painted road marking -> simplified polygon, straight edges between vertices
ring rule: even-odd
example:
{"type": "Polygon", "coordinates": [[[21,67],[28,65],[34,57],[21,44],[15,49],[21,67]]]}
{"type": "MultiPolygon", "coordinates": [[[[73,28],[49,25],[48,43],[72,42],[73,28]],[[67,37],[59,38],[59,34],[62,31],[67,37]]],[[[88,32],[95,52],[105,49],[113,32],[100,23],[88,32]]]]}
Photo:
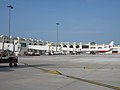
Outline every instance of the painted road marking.
{"type": "Polygon", "coordinates": [[[96,85],[106,87],[111,89],[120,90],[120,87],[110,85],[98,82],[94,81],[81,78],[69,75],[64,74],[56,70],[49,70],[42,68],[28,65],[27,63],[23,62],[19,62],[22,63],[26,66],[29,67],[30,67],[41,70],[48,73],[53,74],[61,75],[69,78],[81,81],[85,82],[96,85]]]}

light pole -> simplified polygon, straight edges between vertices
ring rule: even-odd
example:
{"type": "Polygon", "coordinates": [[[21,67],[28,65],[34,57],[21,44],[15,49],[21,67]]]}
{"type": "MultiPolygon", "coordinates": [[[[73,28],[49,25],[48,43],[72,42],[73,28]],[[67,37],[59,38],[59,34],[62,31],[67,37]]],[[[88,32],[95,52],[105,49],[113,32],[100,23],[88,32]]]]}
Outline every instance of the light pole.
{"type": "Polygon", "coordinates": [[[57,40],[56,51],[57,53],[58,41],[58,27],[60,24],[61,23],[56,23],[57,27],[57,40]]]}
{"type": "Polygon", "coordinates": [[[10,8],[9,9],[9,44],[10,42],[10,36],[11,32],[10,34],[11,24],[11,9],[13,9],[13,6],[10,5],[6,7],[10,8]]]}

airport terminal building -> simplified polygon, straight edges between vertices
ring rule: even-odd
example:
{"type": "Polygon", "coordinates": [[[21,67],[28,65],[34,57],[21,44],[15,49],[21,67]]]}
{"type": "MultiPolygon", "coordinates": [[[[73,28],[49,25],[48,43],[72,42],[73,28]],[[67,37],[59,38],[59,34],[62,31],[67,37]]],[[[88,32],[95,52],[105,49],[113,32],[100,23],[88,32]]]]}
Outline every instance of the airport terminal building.
{"type": "MultiPolygon", "coordinates": [[[[29,38],[29,39],[17,37],[12,37],[11,35],[9,39],[9,37],[4,35],[0,35],[0,47],[1,51],[3,48],[4,50],[8,49],[14,51],[17,55],[21,56],[26,55],[40,55],[51,54],[49,55],[54,54],[77,54],[86,53],[90,53],[95,50],[101,50],[105,48],[106,48],[107,45],[105,44],[100,45],[95,43],[96,42],[90,42],[86,44],[81,43],[83,42],[76,43],[78,42],[59,42],[58,44],[56,43],[51,42],[47,41],[33,39],[29,38]],[[91,50],[90,52],[88,51],[84,51],[87,50],[91,50]]],[[[105,54],[120,53],[120,45],[116,45],[118,46],[112,46],[112,50],[108,52],[105,52],[105,54]]]]}

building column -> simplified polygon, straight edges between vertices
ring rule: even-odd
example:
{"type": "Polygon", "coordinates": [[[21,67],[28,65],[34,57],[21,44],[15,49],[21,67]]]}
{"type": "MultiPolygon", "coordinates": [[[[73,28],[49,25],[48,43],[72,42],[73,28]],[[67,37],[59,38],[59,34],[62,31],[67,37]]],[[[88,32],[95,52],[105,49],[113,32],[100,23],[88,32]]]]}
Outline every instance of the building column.
{"type": "Polygon", "coordinates": [[[118,45],[118,53],[120,53],[120,45],[118,45]]]}
{"type": "Polygon", "coordinates": [[[63,49],[63,43],[61,41],[60,46],[60,52],[62,53],[63,52],[62,47],[63,49]]]}
{"type": "Polygon", "coordinates": [[[102,48],[105,48],[105,44],[104,45],[103,43],[102,48]]]}
{"type": "Polygon", "coordinates": [[[95,49],[98,49],[98,44],[95,44],[95,49]]]}
{"type": "Polygon", "coordinates": [[[91,43],[89,41],[89,50],[91,47],[91,43]]]}
{"type": "Polygon", "coordinates": [[[73,45],[73,54],[77,53],[75,52],[76,50],[76,42],[74,42],[73,45]]]}
{"type": "Polygon", "coordinates": [[[82,46],[82,42],[80,42],[79,45],[79,52],[81,52],[82,46]]]}
{"type": "Polygon", "coordinates": [[[69,42],[67,42],[67,54],[69,54],[69,46],[70,46],[69,42]]]}

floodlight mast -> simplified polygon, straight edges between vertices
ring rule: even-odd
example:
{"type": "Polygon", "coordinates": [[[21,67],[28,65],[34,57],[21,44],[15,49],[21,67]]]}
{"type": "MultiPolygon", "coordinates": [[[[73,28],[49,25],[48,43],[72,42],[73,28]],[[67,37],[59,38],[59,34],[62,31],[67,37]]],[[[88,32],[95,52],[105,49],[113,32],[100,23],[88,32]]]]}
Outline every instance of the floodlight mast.
{"type": "Polygon", "coordinates": [[[57,53],[58,43],[58,27],[60,24],[61,23],[56,23],[57,27],[57,42],[56,47],[56,51],[57,53]]]}
{"type": "Polygon", "coordinates": [[[9,21],[8,19],[9,25],[9,42],[10,44],[10,40],[11,28],[11,9],[13,9],[13,7],[14,6],[11,5],[7,6],[9,10],[9,21]]]}

